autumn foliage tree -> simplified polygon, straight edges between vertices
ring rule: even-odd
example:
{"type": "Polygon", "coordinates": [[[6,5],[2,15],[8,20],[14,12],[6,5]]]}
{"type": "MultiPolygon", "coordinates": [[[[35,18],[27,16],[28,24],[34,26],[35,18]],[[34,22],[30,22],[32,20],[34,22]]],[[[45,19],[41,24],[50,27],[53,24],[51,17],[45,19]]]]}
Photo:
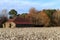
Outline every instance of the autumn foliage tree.
{"type": "Polygon", "coordinates": [[[56,11],[56,9],[46,9],[48,10],[44,9],[43,11],[45,11],[45,12],[48,16],[50,19],[50,26],[54,26],[55,24],[53,17],[53,15],[56,11]]]}
{"type": "Polygon", "coordinates": [[[31,8],[29,11],[28,18],[30,18],[30,20],[34,23],[32,24],[37,24],[37,18],[36,20],[37,12],[35,8],[31,8]]]}
{"type": "Polygon", "coordinates": [[[57,10],[57,11],[53,13],[53,21],[55,24],[55,26],[60,26],[60,10],[57,10]]]}
{"type": "Polygon", "coordinates": [[[35,8],[31,8],[29,11],[29,15],[28,16],[31,20],[33,23],[33,24],[38,25],[48,26],[50,21],[49,17],[47,15],[44,11],[36,11],[36,9],[35,8]]]}
{"type": "Polygon", "coordinates": [[[46,26],[44,27],[49,26],[50,20],[50,19],[47,14],[43,11],[39,12],[37,16],[38,20],[38,24],[41,25],[46,26]]]}

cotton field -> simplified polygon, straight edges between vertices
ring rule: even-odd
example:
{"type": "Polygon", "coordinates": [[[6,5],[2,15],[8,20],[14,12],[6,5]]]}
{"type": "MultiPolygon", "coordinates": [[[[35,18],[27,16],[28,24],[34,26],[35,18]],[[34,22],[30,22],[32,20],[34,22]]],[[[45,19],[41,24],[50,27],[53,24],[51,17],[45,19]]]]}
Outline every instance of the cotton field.
{"type": "Polygon", "coordinates": [[[60,27],[50,27],[46,28],[48,27],[44,28],[45,27],[41,28],[12,28],[14,29],[6,28],[1,28],[0,31],[0,40],[60,40],[60,27]]]}

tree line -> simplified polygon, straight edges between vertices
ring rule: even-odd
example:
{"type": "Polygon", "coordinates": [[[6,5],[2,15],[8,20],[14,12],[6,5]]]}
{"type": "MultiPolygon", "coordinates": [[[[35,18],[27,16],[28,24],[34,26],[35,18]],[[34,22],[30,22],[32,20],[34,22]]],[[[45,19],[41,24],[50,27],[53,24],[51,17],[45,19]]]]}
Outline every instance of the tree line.
{"type": "MultiPolygon", "coordinates": [[[[60,10],[52,9],[44,9],[39,11],[34,8],[31,8],[29,11],[29,13],[26,13],[18,14],[16,10],[14,9],[10,10],[9,12],[10,18],[13,18],[17,16],[22,17],[25,19],[26,18],[28,18],[33,24],[37,25],[41,25],[45,27],[58,26],[60,26],[60,10]]],[[[6,22],[6,19],[5,20],[6,22]]]]}

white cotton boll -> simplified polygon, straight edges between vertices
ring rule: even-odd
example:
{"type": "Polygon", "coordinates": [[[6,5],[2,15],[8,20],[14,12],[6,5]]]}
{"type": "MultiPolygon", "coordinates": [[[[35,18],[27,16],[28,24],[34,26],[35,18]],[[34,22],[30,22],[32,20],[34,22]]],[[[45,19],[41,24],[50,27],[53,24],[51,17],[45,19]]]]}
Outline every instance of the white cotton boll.
{"type": "Polygon", "coordinates": [[[53,40],[53,38],[48,38],[48,40],[53,40]]]}

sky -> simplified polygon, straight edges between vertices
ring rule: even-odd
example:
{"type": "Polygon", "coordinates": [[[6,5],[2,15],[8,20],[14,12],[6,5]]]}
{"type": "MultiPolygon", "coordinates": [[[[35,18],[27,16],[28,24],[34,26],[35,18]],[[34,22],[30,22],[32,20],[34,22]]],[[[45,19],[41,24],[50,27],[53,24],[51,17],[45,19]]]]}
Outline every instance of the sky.
{"type": "Polygon", "coordinates": [[[29,9],[33,7],[37,9],[37,10],[48,9],[60,9],[60,0],[0,0],[0,11],[4,9],[7,9],[9,12],[12,8],[13,9],[17,10],[19,14],[21,13],[25,13],[29,11],[29,9]]]}

